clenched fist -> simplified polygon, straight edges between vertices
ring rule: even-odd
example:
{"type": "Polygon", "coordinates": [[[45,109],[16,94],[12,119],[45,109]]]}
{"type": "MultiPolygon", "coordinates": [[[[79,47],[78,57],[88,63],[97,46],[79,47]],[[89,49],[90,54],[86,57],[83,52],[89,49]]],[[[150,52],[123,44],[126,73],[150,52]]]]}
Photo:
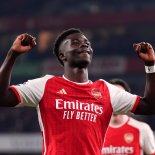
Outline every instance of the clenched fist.
{"type": "Polygon", "coordinates": [[[155,64],[155,55],[154,50],[151,44],[143,42],[139,43],[137,43],[133,44],[133,47],[137,54],[140,59],[143,60],[146,66],[150,66],[155,64]]]}
{"type": "Polygon", "coordinates": [[[34,47],[36,46],[36,38],[30,35],[30,34],[25,33],[23,34],[22,34],[18,36],[17,37],[13,43],[10,49],[12,51],[20,54],[21,53],[25,53],[29,51],[34,47]]]}

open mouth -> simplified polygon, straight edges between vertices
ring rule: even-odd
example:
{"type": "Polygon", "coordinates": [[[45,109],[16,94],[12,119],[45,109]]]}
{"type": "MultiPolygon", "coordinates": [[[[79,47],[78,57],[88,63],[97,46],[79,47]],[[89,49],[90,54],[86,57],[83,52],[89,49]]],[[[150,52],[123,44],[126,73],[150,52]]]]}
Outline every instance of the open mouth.
{"type": "Polygon", "coordinates": [[[90,51],[88,50],[82,50],[80,51],[79,52],[79,53],[83,53],[90,54],[90,51]]]}
{"type": "Polygon", "coordinates": [[[88,56],[90,55],[88,51],[83,51],[79,52],[79,55],[88,56]]]}

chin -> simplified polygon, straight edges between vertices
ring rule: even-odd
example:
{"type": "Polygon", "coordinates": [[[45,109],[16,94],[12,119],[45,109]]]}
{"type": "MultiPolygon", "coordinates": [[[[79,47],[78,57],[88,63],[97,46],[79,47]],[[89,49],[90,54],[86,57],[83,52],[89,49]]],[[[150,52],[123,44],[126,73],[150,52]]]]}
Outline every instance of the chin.
{"type": "Polygon", "coordinates": [[[72,66],[80,68],[87,68],[90,63],[90,61],[86,60],[79,60],[81,61],[74,62],[72,65],[72,66]]]}
{"type": "Polygon", "coordinates": [[[90,61],[86,60],[88,61],[84,60],[86,61],[80,61],[78,64],[80,68],[87,68],[90,63],[90,61]]]}

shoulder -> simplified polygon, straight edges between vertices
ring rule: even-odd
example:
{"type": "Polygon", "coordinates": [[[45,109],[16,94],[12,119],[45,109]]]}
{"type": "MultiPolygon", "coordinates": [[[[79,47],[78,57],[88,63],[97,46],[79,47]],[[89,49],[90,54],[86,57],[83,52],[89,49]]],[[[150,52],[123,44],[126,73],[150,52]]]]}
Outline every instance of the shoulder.
{"type": "Polygon", "coordinates": [[[113,85],[107,82],[108,81],[101,79],[99,79],[95,81],[92,83],[97,83],[103,85],[109,86],[113,85]]]}
{"type": "Polygon", "coordinates": [[[23,86],[21,87],[25,86],[23,87],[28,86],[33,86],[31,85],[38,87],[41,85],[45,85],[48,80],[53,78],[56,76],[50,75],[45,75],[43,76],[42,76],[38,78],[30,79],[25,82],[21,84],[18,84],[17,87],[20,87],[23,86]]]}
{"type": "Polygon", "coordinates": [[[135,127],[136,128],[137,128],[143,132],[148,132],[152,131],[150,126],[146,123],[135,119],[134,118],[130,118],[129,124],[135,127]]]}
{"type": "Polygon", "coordinates": [[[49,74],[42,76],[41,77],[30,80],[27,81],[34,81],[32,82],[39,81],[46,81],[55,77],[54,75],[47,75],[49,74]]]}
{"type": "Polygon", "coordinates": [[[56,76],[52,75],[46,74],[48,75],[45,75],[39,78],[46,79],[50,79],[56,76]]]}
{"type": "MultiPolygon", "coordinates": [[[[105,85],[110,89],[112,89],[121,90],[122,92],[122,89],[121,89],[110,83],[103,79],[98,79],[100,80],[95,81],[101,83],[105,85]]],[[[124,91],[125,90],[123,90],[123,91],[124,91]]]]}

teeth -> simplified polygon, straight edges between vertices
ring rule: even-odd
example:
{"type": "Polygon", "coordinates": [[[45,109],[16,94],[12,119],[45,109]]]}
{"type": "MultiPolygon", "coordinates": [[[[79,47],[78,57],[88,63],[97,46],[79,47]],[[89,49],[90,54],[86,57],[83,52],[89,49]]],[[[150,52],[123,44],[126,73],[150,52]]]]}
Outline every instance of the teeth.
{"type": "Polygon", "coordinates": [[[89,53],[89,51],[81,51],[85,53],[89,53]]]}

